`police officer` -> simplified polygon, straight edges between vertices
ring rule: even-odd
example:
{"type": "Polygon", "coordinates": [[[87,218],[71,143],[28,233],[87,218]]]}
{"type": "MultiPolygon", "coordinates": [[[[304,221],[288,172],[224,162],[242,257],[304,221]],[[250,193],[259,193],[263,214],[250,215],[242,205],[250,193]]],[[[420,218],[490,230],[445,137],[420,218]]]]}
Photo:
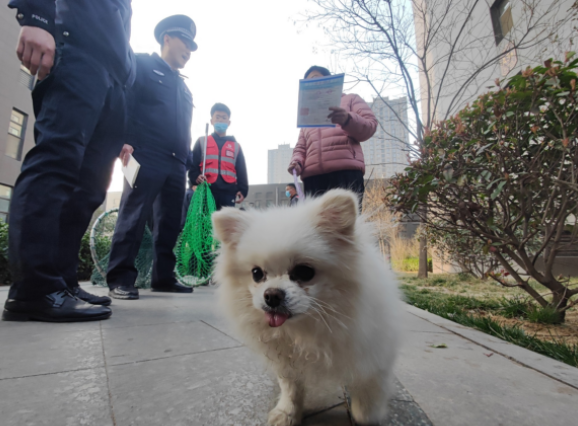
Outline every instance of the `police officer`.
{"type": "Polygon", "coordinates": [[[178,71],[183,68],[197,47],[194,41],[196,27],[192,19],[183,15],[175,15],[162,20],[154,30],[155,37],[161,45],[161,55],[137,54],[137,78],[129,96],[129,123],[128,140],[121,153],[121,158],[125,164],[131,152],[141,165],[133,188],[125,181],[119,212],[111,249],[107,278],[111,297],[119,299],[139,299],[139,294],[134,285],[137,277],[137,270],[134,263],[140,246],[149,212],[153,209],[153,223],[154,254],[151,291],[191,293],[193,288],[180,285],[174,277],[175,257],[173,250],[180,230],[182,209],[185,194],[186,166],[191,144],[192,96],[178,71]]]}
{"type": "Polygon", "coordinates": [[[131,7],[131,0],[11,0],[8,7],[17,9],[17,19],[22,27],[18,43],[17,54],[23,65],[40,79],[32,94],[35,116],[35,146],[27,154],[15,186],[10,210],[9,259],[14,279],[2,316],[3,320],[15,321],[36,320],[57,322],[99,320],[108,318],[111,314],[109,298],[98,298],[77,288],[72,295],[61,272],[61,263],[76,262],[81,238],[95,209],[104,201],[114,161],[122,147],[125,119],[125,90],[132,85],[135,77],[134,56],[129,46],[131,7]]]}

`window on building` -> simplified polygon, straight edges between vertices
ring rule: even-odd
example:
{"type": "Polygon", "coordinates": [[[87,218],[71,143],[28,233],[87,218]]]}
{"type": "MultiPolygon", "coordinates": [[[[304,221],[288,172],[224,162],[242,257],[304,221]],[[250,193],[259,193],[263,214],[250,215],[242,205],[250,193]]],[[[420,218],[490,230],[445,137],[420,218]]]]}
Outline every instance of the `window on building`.
{"type": "Polygon", "coordinates": [[[22,151],[27,120],[27,115],[13,108],[11,115],[8,132],[8,138],[6,146],[5,155],[20,161],[22,156],[22,151]]]}
{"type": "Polygon", "coordinates": [[[491,18],[494,30],[496,45],[500,43],[513,28],[513,21],[511,4],[511,0],[496,0],[490,9],[491,18]]]}
{"type": "Polygon", "coordinates": [[[8,220],[8,215],[10,203],[12,192],[12,188],[8,186],[0,184],[0,221],[7,222],[8,220]]]}
{"type": "Polygon", "coordinates": [[[28,69],[22,65],[21,64],[20,69],[19,80],[21,84],[28,88],[30,90],[32,90],[34,86],[35,76],[31,75],[28,69]]]}

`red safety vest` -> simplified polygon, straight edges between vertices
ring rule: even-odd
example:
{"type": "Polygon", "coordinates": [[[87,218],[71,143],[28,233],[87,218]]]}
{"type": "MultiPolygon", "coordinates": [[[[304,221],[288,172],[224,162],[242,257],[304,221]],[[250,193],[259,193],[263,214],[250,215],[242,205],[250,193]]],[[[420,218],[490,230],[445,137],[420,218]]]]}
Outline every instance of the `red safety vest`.
{"type": "MultiPolygon", "coordinates": [[[[206,170],[205,175],[209,183],[213,183],[217,181],[217,179],[219,172],[225,182],[232,184],[237,183],[237,175],[235,165],[239,150],[239,144],[233,140],[226,141],[219,154],[218,146],[213,136],[208,136],[208,144],[206,148],[206,170]]],[[[200,165],[201,173],[203,170],[203,161],[201,161],[200,165]]],[[[202,147],[204,150],[204,144],[202,143],[202,147]]]]}

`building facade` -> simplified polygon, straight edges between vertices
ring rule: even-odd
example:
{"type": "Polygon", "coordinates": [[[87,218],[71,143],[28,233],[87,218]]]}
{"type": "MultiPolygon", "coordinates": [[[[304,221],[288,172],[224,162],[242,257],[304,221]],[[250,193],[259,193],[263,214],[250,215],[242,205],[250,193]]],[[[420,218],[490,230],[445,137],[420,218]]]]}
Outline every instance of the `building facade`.
{"type": "Polygon", "coordinates": [[[408,155],[409,134],[407,130],[408,122],[407,99],[403,97],[391,100],[387,97],[375,99],[370,105],[379,123],[376,132],[372,138],[361,144],[364,154],[366,166],[365,179],[382,179],[391,177],[396,173],[403,172],[408,163],[408,155]]]}
{"type": "Polygon", "coordinates": [[[279,184],[272,184],[250,185],[248,195],[243,202],[237,205],[238,208],[251,209],[264,209],[275,206],[289,206],[289,199],[286,195],[286,183],[281,183],[279,184]]]}
{"type": "Polygon", "coordinates": [[[34,84],[34,78],[21,65],[15,53],[20,28],[15,18],[15,11],[4,6],[0,10],[0,70],[0,221],[7,221],[13,187],[20,172],[23,158],[34,144],[33,132],[34,124],[34,118],[31,97],[31,90],[34,84]]]}
{"type": "Polygon", "coordinates": [[[418,62],[422,118],[424,125],[428,125],[428,118],[434,122],[444,120],[455,114],[482,94],[496,88],[495,80],[514,76],[526,68],[542,65],[546,59],[564,60],[565,51],[575,51],[578,4],[573,0],[492,0],[481,2],[474,0],[416,0],[412,4],[419,61],[418,62]]]}
{"type": "Polygon", "coordinates": [[[268,184],[275,184],[291,182],[292,179],[287,170],[290,163],[293,151],[289,144],[280,144],[277,149],[268,150],[268,184]]]}

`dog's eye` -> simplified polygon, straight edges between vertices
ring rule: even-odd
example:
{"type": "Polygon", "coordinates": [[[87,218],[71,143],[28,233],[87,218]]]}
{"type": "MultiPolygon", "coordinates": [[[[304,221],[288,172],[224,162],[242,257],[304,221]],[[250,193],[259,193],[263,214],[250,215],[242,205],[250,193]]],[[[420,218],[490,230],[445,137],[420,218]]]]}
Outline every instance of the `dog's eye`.
{"type": "Polygon", "coordinates": [[[261,268],[257,267],[253,268],[255,269],[252,269],[253,280],[257,283],[262,281],[264,277],[264,274],[261,268]]]}
{"type": "Polygon", "coordinates": [[[311,280],[315,275],[315,270],[309,266],[305,265],[296,265],[289,273],[289,277],[292,281],[307,282],[311,280]]]}

